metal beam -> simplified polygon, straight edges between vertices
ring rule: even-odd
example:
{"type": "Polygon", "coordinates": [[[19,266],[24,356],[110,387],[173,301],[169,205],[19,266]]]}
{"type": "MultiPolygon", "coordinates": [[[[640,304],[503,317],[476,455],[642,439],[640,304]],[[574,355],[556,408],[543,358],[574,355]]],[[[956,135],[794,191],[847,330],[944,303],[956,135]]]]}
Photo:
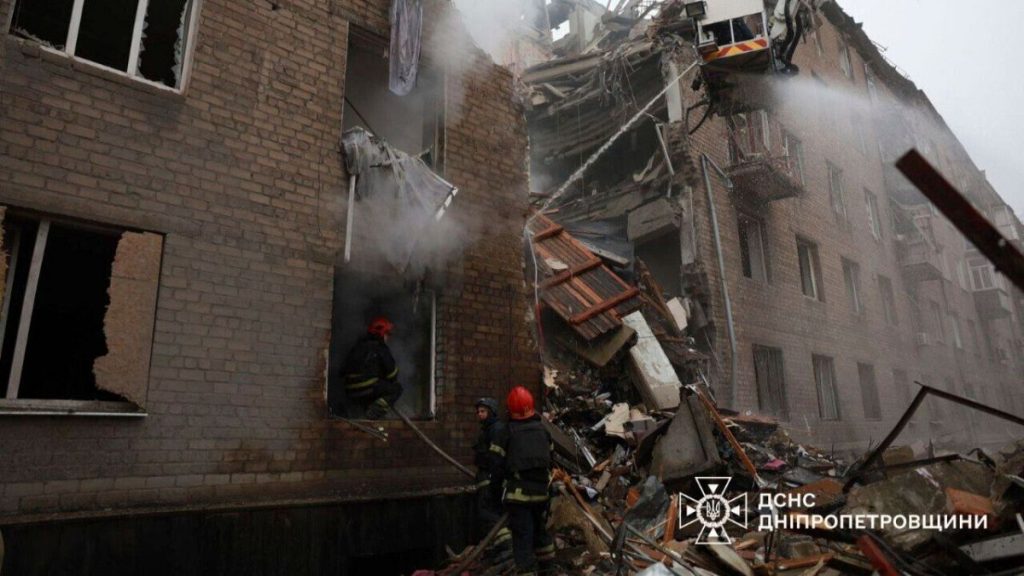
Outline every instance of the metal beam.
{"type": "Polygon", "coordinates": [[[896,166],[949,220],[971,243],[995,265],[996,269],[1009,278],[1019,289],[1024,290],[1024,255],[993,226],[970,202],[913,148],[896,162],[896,166]]]}

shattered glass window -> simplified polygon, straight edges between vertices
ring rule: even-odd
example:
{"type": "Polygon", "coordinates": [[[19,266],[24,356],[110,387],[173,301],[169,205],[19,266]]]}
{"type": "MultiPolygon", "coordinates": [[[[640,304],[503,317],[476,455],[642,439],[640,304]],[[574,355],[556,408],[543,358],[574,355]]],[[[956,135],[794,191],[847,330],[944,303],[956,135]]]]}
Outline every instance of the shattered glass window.
{"type": "Polygon", "coordinates": [[[45,3],[40,0],[19,0],[15,7],[11,30],[13,34],[36,41],[74,57],[172,88],[180,88],[190,16],[193,4],[192,0],[80,0],[80,15],[74,19],[75,0],[67,0],[45,3]]]}
{"type": "Polygon", "coordinates": [[[37,41],[45,45],[58,49],[64,49],[66,42],[74,0],[18,0],[15,4],[10,32],[15,35],[37,41]]]}

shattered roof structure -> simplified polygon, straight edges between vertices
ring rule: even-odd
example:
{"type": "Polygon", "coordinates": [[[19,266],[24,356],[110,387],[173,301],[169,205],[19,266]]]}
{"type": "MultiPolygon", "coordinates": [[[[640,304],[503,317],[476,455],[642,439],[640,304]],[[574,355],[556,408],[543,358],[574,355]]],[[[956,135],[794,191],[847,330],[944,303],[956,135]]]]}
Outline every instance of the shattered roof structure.
{"type": "Polygon", "coordinates": [[[568,233],[562,226],[538,213],[528,224],[539,278],[544,278],[537,283],[541,299],[571,326],[584,339],[591,340],[623,325],[621,317],[639,308],[638,289],[626,283],[603,264],[601,259],[568,233]]]}

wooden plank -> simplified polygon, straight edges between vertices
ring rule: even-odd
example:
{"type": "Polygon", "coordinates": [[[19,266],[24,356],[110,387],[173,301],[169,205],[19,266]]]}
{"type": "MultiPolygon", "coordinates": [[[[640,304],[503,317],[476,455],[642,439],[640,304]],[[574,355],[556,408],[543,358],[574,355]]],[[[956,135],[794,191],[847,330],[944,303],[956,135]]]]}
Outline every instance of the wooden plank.
{"type": "Polygon", "coordinates": [[[541,284],[541,288],[545,289],[550,287],[570,280],[602,264],[601,258],[594,257],[594,258],[586,262],[559,273],[545,280],[541,284]]]}
{"type": "Polygon", "coordinates": [[[587,310],[572,317],[569,321],[574,324],[579,324],[607,310],[616,306],[623,301],[636,296],[639,292],[635,287],[631,287],[630,289],[594,306],[587,310]]]}
{"type": "Polygon", "coordinates": [[[39,224],[28,277],[16,339],[14,352],[6,396],[9,400],[17,398],[29,333],[37,288],[50,226],[50,220],[42,220],[39,224]]]}
{"type": "Polygon", "coordinates": [[[551,238],[563,232],[564,228],[560,225],[551,222],[551,226],[535,234],[533,238],[534,242],[539,242],[549,238],[551,238]]]}

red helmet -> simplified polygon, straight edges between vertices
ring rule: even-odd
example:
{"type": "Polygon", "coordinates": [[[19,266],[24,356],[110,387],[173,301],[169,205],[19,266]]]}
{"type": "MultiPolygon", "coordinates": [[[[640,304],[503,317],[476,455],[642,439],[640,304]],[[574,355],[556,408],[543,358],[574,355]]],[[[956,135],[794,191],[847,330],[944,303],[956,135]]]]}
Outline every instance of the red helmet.
{"type": "Polygon", "coordinates": [[[388,336],[394,327],[394,324],[387,318],[383,316],[380,316],[373,319],[370,323],[367,330],[369,334],[380,336],[381,338],[388,336]]]}
{"type": "Polygon", "coordinates": [[[515,386],[509,393],[506,400],[507,408],[513,420],[523,420],[534,416],[534,399],[531,393],[525,387],[519,386],[515,386]]]}

